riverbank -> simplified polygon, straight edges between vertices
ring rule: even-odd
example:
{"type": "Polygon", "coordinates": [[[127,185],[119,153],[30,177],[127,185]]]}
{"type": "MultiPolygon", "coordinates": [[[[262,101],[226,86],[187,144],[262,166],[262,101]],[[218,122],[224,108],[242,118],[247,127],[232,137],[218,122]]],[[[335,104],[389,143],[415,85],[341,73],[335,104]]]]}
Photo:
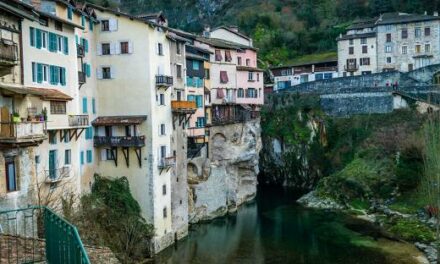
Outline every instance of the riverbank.
{"type": "Polygon", "coordinates": [[[437,252],[434,241],[434,219],[430,219],[424,214],[420,212],[418,214],[404,213],[390,208],[390,206],[383,202],[373,201],[370,207],[363,205],[354,206],[350,205],[343,205],[331,198],[320,196],[317,191],[313,191],[298,199],[298,203],[308,208],[324,210],[334,210],[346,213],[356,218],[363,220],[367,223],[374,225],[381,235],[397,241],[403,241],[412,245],[423,253],[423,257],[420,256],[416,259],[421,263],[436,263],[437,257],[437,252]]]}

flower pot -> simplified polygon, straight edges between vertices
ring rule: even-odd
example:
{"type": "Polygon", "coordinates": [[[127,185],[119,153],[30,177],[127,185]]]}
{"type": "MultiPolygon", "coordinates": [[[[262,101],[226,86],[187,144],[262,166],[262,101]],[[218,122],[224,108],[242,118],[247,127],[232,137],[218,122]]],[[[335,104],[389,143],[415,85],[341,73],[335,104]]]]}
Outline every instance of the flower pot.
{"type": "Polygon", "coordinates": [[[21,120],[19,116],[13,116],[12,119],[13,123],[20,123],[21,120]]]}

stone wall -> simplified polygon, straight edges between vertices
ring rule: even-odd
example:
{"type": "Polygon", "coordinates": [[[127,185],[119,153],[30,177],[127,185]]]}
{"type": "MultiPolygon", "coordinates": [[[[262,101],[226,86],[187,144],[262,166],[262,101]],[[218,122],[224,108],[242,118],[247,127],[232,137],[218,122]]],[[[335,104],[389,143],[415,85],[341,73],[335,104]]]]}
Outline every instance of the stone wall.
{"type": "Polygon", "coordinates": [[[197,158],[188,161],[188,181],[190,189],[189,200],[189,219],[190,223],[194,223],[215,218],[237,210],[237,207],[244,203],[253,199],[256,195],[259,153],[262,147],[261,141],[260,120],[256,119],[248,122],[210,128],[210,139],[209,149],[205,147],[201,156],[206,153],[209,158],[197,158]]]}
{"type": "Polygon", "coordinates": [[[391,93],[353,93],[349,94],[339,94],[321,95],[320,100],[321,106],[325,113],[333,116],[346,116],[358,114],[379,113],[388,113],[393,111],[393,97],[391,93]]]}

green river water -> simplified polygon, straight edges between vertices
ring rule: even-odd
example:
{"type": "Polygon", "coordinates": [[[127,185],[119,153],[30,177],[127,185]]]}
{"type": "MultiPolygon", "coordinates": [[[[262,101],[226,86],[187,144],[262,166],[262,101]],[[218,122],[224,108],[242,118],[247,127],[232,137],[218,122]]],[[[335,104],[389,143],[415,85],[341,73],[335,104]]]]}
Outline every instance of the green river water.
{"type": "Polygon", "coordinates": [[[339,263],[343,264],[358,263],[418,263],[415,258],[421,254],[411,245],[382,238],[372,225],[365,222],[346,215],[329,211],[306,209],[294,203],[297,197],[294,193],[281,189],[270,189],[266,188],[259,191],[255,202],[240,207],[237,213],[206,223],[192,226],[188,237],[162,252],[155,258],[155,263],[279,263],[339,263]]]}

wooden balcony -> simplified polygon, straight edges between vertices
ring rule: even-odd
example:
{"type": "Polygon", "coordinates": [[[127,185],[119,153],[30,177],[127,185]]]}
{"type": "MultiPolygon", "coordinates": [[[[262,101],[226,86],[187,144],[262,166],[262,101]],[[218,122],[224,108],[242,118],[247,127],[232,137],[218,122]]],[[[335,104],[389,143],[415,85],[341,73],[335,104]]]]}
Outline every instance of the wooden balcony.
{"type": "Polygon", "coordinates": [[[87,83],[86,82],[86,73],[81,71],[78,71],[78,81],[80,85],[87,83]]]}
{"type": "Polygon", "coordinates": [[[70,128],[71,127],[85,127],[89,126],[89,116],[87,115],[69,115],[68,120],[70,128]]]}
{"type": "Polygon", "coordinates": [[[196,102],[194,101],[173,101],[171,102],[172,112],[182,114],[190,114],[194,113],[197,109],[196,102]]]}
{"type": "Polygon", "coordinates": [[[0,123],[0,144],[25,145],[37,145],[41,143],[46,137],[45,122],[41,121],[36,122],[23,122],[19,123],[7,122],[0,123]]]}
{"type": "Polygon", "coordinates": [[[77,44],[77,57],[79,58],[83,58],[85,55],[85,50],[83,45],[79,44],[77,44]]]}
{"type": "Polygon", "coordinates": [[[176,162],[176,157],[173,156],[171,157],[160,158],[159,161],[158,165],[159,169],[165,169],[170,168],[174,166],[175,166],[176,162]]]}
{"type": "Polygon", "coordinates": [[[132,137],[126,136],[95,136],[94,139],[94,146],[97,147],[141,147],[145,146],[145,136],[130,136],[132,137]]]}
{"type": "Polygon", "coordinates": [[[156,86],[159,87],[169,87],[173,85],[173,78],[172,76],[162,75],[156,75],[156,86]]]}
{"type": "Polygon", "coordinates": [[[17,44],[16,44],[11,41],[0,40],[0,66],[8,67],[12,67],[13,66],[18,65],[18,49],[17,44]]]}

